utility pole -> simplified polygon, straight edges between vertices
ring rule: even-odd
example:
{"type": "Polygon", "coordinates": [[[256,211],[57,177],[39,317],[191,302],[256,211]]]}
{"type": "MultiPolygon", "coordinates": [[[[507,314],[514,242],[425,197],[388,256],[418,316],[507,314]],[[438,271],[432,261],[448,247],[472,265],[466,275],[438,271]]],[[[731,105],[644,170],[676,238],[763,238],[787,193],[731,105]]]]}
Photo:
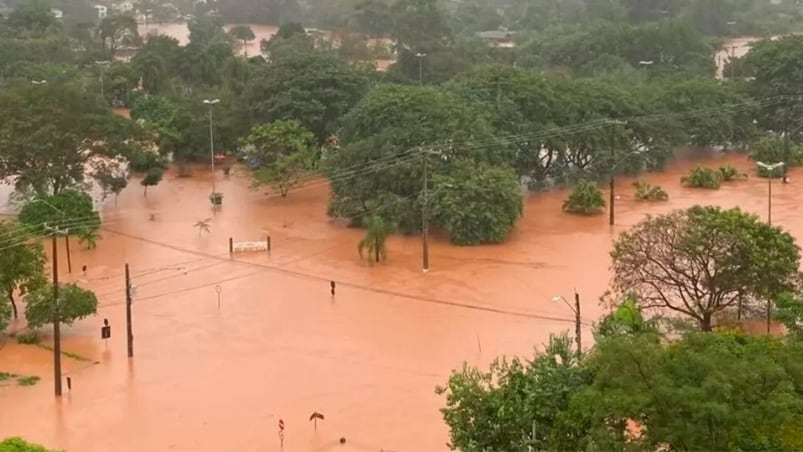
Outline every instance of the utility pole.
{"type": "MultiPolygon", "coordinates": [[[[615,130],[612,126],[610,140],[611,151],[610,160],[609,189],[609,225],[614,227],[615,221],[615,181],[616,157],[615,130]]],[[[609,123],[614,126],[627,124],[625,121],[613,120],[609,123]]]]}
{"type": "Polygon", "coordinates": [[[574,311],[575,315],[575,331],[577,351],[577,355],[579,358],[582,352],[581,325],[581,315],[580,298],[579,294],[575,289],[575,307],[574,311]]]}
{"type": "Polygon", "coordinates": [[[129,268],[129,264],[125,263],[125,282],[126,304],[126,314],[127,336],[127,351],[128,357],[133,357],[133,340],[132,313],[132,289],[129,268]]]}
{"type": "Polygon", "coordinates": [[[429,199],[428,194],[428,154],[424,153],[422,156],[423,160],[423,198],[422,225],[422,266],[423,272],[427,272],[429,268],[428,239],[428,217],[429,213],[428,204],[429,199]]]}
{"type": "Polygon", "coordinates": [[[428,54],[419,52],[414,55],[418,58],[419,64],[419,85],[423,85],[423,58],[427,56],[427,55],[428,54]]]}
{"type": "Polygon", "coordinates": [[[54,389],[56,397],[61,397],[62,393],[61,349],[60,324],[59,295],[58,264],[58,235],[62,232],[56,227],[51,227],[45,226],[51,233],[53,262],[52,269],[53,299],[53,328],[54,340],[53,351],[54,373],[54,389]]]}

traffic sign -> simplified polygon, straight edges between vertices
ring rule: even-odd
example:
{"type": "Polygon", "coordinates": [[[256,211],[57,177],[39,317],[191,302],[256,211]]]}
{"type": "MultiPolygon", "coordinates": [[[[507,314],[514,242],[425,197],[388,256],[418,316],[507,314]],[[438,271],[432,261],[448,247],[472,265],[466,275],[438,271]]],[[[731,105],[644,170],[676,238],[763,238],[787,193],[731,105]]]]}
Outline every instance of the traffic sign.
{"type": "Polygon", "coordinates": [[[279,419],[278,426],[280,431],[283,431],[285,427],[284,421],[281,419],[279,419]]]}

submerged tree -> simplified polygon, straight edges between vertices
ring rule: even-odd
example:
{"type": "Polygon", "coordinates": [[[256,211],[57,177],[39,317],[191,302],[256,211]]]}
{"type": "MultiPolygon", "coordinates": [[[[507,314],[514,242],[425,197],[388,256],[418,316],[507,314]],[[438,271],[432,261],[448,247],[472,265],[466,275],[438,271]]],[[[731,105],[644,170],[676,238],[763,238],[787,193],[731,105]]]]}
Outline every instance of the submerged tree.
{"type": "Polygon", "coordinates": [[[799,248],[790,234],[738,209],[724,210],[714,207],[695,207],[655,217],[649,217],[619,237],[612,252],[613,288],[621,294],[633,294],[638,305],[646,310],[655,310],[660,313],[675,312],[695,320],[703,331],[711,331],[715,314],[732,307],[746,299],[755,304],[763,304],[782,293],[793,291],[796,287],[800,257],[799,248]]]}
{"type": "Polygon", "coordinates": [[[377,263],[385,259],[387,254],[386,243],[387,237],[392,228],[378,215],[372,215],[363,222],[366,229],[364,238],[358,243],[358,252],[361,258],[365,258],[370,264],[377,263]]]}
{"type": "Polygon", "coordinates": [[[69,325],[75,321],[89,316],[97,312],[98,301],[96,296],[92,291],[84,289],[74,284],[64,284],[59,287],[59,297],[58,310],[54,305],[52,284],[43,284],[25,296],[26,307],[25,312],[29,327],[36,329],[53,322],[56,314],[60,322],[69,325]]]}
{"type": "Polygon", "coordinates": [[[22,225],[13,221],[1,221],[0,226],[0,249],[2,249],[2,259],[0,259],[0,290],[7,297],[0,302],[0,333],[5,328],[8,318],[4,313],[11,315],[14,319],[18,318],[18,309],[14,297],[15,291],[19,291],[23,295],[44,282],[44,272],[45,258],[41,244],[35,240],[29,240],[35,237],[22,225]]]}

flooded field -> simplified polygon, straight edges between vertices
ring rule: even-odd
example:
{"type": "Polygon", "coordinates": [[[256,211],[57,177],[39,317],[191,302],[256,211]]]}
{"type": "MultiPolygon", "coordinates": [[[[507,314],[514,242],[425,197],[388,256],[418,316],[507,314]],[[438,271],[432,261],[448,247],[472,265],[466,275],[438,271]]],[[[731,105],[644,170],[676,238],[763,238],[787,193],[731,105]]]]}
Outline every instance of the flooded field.
{"type": "MultiPolygon", "coordinates": [[[[99,315],[63,329],[66,375],[72,379],[72,390],[59,401],[53,399],[51,351],[9,340],[0,349],[0,371],[43,377],[35,387],[0,386],[0,437],[15,435],[70,451],[162,451],[279,450],[277,420],[286,422],[285,451],[443,451],[449,435],[438,410],[444,402],[432,389],[464,362],[484,366],[501,354],[528,355],[552,333],[573,329],[571,311],[549,300],[554,296],[580,292],[585,330],[584,344],[590,344],[590,324],[606,310],[597,300],[607,287],[610,243],[617,234],[647,215],[700,203],[742,207],[766,217],[767,181],[758,179],[727,183],[717,192],[680,188],[679,177],[697,162],[679,160],[665,172],[644,178],[665,187],[671,198],[667,204],[643,204],[632,200],[632,178],[618,180],[617,227],[609,229],[606,214],[584,219],[560,213],[566,190],[530,196],[523,217],[508,244],[460,249],[437,239],[431,246],[431,271],[421,273],[421,244],[418,237],[393,237],[389,244],[388,263],[371,268],[359,260],[356,247],[362,233],[330,222],[324,212],[329,189],[324,181],[312,182],[283,199],[251,191],[243,177],[218,175],[217,186],[225,195],[223,208],[213,214],[207,201],[211,186],[208,174],[199,169],[190,179],[170,175],[146,197],[135,179],[116,203],[105,201],[103,238],[93,251],[73,249],[73,274],[68,276],[62,254],[63,278],[93,289],[101,299],[99,315]],[[123,269],[128,262],[136,292],[133,305],[135,358],[126,358],[123,269]],[[229,257],[227,240],[260,240],[271,236],[272,251],[229,257]],[[99,337],[104,317],[109,319],[113,335],[106,345],[99,337]],[[314,410],[327,416],[315,432],[308,418],[314,410]],[[199,233],[193,224],[210,217],[211,233],[199,233]],[[337,295],[329,295],[329,280],[337,281],[337,295]],[[86,277],[76,269],[88,265],[86,277]]],[[[803,239],[799,207],[803,199],[793,170],[790,184],[773,186],[773,220],[803,239]]],[[[712,166],[726,161],[746,170],[752,166],[743,154],[707,158],[712,166]]]]}

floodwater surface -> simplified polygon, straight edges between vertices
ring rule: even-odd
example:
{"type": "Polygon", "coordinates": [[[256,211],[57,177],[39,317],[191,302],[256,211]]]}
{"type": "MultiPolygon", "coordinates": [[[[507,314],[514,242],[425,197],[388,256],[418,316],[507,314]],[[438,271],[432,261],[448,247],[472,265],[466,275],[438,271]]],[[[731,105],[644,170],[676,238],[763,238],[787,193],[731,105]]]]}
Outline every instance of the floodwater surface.
{"type": "MultiPolygon", "coordinates": [[[[561,212],[565,189],[528,197],[524,216],[505,245],[459,248],[435,238],[431,246],[431,271],[421,272],[421,246],[419,237],[391,237],[387,262],[372,267],[360,260],[356,248],[362,233],[330,221],[324,213],[329,189],[324,181],[313,181],[283,198],[249,190],[245,177],[217,175],[217,189],[224,193],[223,207],[213,214],[207,198],[212,186],[207,172],[199,169],[190,179],[168,174],[163,183],[144,192],[135,179],[115,203],[104,202],[104,231],[96,249],[87,251],[72,245],[73,274],[68,274],[63,247],[60,254],[61,278],[95,290],[100,300],[99,315],[63,328],[64,371],[73,384],[61,400],[54,399],[50,350],[7,340],[0,350],[0,371],[43,377],[34,387],[0,386],[0,438],[15,435],[69,451],[279,451],[278,420],[285,420],[285,451],[445,451],[449,433],[438,411],[445,402],[433,389],[464,363],[485,366],[498,355],[530,355],[553,334],[573,329],[571,310],[551,298],[580,293],[586,346],[591,345],[590,324],[608,310],[597,301],[609,285],[609,252],[615,236],[648,215],[697,204],[736,206],[766,216],[768,181],[756,178],[724,184],[720,191],[682,189],[678,179],[698,162],[678,159],[666,172],[647,175],[643,179],[663,186],[671,196],[668,203],[640,203],[633,200],[632,179],[618,180],[617,225],[611,230],[606,216],[576,217],[561,212]],[[126,356],[123,264],[129,263],[135,292],[133,306],[134,358],[126,356]],[[228,241],[256,241],[271,237],[272,251],[228,256],[228,241]],[[103,318],[109,319],[113,334],[107,344],[99,338],[103,318]],[[314,410],[326,415],[315,431],[309,417],[314,410]],[[209,232],[199,231],[194,223],[208,219],[209,232]],[[337,281],[336,296],[329,295],[331,280],[337,281]]],[[[803,237],[799,211],[802,198],[793,170],[790,184],[773,186],[773,222],[803,237]]],[[[745,155],[707,157],[710,166],[728,162],[752,173],[745,155]]]]}

